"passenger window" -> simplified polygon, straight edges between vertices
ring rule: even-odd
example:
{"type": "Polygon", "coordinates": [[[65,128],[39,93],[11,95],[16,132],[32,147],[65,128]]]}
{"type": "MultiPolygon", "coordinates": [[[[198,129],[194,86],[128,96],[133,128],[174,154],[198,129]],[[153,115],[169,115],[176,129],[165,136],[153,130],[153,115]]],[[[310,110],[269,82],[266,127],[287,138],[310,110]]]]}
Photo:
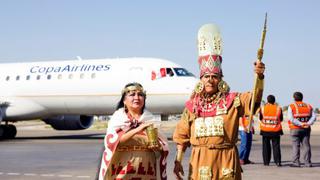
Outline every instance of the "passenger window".
{"type": "Polygon", "coordinates": [[[84,73],[81,73],[80,75],[80,79],[84,79],[85,76],[84,73]]]}
{"type": "Polygon", "coordinates": [[[37,75],[36,79],[39,80],[41,79],[41,75],[37,75]]]}
{"type": "Polygon", "coordinates": [[[27,75],[26,78],[26,80],[30,80],[30,75],[27,75]]]}
{"type": "Polygon", "coordinates": [[[94,73],[92,73],[91,76],[92,79],[96,78],[96,74],[94,73]]]}
{"type": "Polygon", "coordinates": [[[16,77],[17,82],[19,79],[20,81],[20,76],[19,75],[17,76],[16,77]]]}
{"type": "Polygon", "coordinates": [[[73,74],[69,74],[69,79],[73,79],[73,74]]]}
{"type": "Polygon", "coordinates": [[[47,74],[47,79],[50,80],[52,76],[49,74],[48,76],[47,74]]]}
{"type": "Polygon", "coordinates": [[[10,80],[10,76],[7,76],[6,79],[6,81],[9,81],[10,80]]]}
{"type": "Polygon", "coordinates": [[[62,79],[62,74],[59,74],[58,77],[58,79],[62,79]]]}

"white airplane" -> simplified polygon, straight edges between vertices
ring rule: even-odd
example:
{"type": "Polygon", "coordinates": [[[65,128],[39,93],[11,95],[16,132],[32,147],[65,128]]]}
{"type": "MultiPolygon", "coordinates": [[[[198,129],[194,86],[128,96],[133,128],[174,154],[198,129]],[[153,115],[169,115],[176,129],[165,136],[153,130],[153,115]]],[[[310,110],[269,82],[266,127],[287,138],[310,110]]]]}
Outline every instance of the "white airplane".
{"type": "Polygon", "coordinates": [[[198,80],[195,76],[179,65],[169,61],[161,59],[149,58],[120,58],[116,59],[76,60],[66,61],[57,61],[22,63],[9,63],[0,65],[0,80],[1,84],[0,93],[0,122],[6,123],[0,126],[0,138],[14,138],[16,134],[16,126],[7,123],[25,120],[40,119],[51,125],[54,129],[61,130],[74,130],[85,129],[91,126],[94,115],[109,115],[114,112],[121,95],[121,91],[125,84],[132,82],[138,82],[142,84],[147,92],[146,108],[155,114],[164,115],[181,113],[185,103],[198,80]]]}

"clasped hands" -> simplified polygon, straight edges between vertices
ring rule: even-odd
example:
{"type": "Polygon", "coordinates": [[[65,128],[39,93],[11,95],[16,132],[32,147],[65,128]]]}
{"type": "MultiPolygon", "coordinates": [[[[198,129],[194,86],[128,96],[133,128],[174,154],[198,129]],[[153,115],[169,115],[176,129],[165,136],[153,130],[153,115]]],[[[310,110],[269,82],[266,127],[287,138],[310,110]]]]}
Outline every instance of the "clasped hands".
{"type": "Polygon", "coordinates": [[[310,126],[308,123],[304,122],[302,122],[301,127],[304,128],[309,128],[310,126]]]}

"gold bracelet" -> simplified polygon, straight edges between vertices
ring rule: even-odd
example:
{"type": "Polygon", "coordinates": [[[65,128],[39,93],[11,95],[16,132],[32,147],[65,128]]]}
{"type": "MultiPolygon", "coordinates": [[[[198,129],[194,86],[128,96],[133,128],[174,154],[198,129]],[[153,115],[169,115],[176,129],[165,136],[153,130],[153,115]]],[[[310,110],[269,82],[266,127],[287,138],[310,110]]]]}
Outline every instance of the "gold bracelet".
{"type": "Polygon", "coordinates": [[[175,161],[180,162],[181,164],[184,154],[183,150],[177,149],[176,153],[176,157],[175,161]]]}

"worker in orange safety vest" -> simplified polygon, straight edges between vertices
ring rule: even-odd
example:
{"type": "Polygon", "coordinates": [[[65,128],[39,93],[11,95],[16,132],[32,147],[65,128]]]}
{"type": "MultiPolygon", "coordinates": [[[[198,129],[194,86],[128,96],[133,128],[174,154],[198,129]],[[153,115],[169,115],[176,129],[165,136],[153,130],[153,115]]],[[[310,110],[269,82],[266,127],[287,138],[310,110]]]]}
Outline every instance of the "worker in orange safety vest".
{"type": "Polygon", "coordinates": [[[272,147],[274,160],[275,164],[279,167],[281,166],[281,155],[280,140],[280,136],[284,134],[283,133],[281,122],[283,121],[283,115],[281,107],[275,103],[275,96],[270,94],[267,98],[267,103],[263,106],[261,107],[259,115],[260,123],[260,134],[262,137],[262,147],[263,145],[262,153],[264,165],[267,166],[269,165],[271,157],[271,141],[272,143],[272,147]]]}
{"type": "Polygon", "coordinates": [[[316,118],[316,116],[311,105],[306,103],[302,101],[303,99],[303,94],[300,92],[294,92],[293,97],[295,102],[291,104],[288,108],[288,122],[290,130],[290,134],[292,138],[293,156],[293,162],[292,167],[300,167],[300,143],[304,149],[304,155],[303,153],[304,163],[305,167],[312,167],[311,158],[311,151],[310,140],[311,126],[315,122],[316,118]]]}

